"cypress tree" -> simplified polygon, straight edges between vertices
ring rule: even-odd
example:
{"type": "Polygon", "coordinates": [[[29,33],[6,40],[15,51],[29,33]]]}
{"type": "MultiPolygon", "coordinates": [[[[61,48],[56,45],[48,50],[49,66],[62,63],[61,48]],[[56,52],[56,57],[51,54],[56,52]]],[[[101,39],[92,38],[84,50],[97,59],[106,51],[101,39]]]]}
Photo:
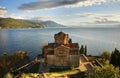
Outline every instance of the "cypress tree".
{"type": "Polygon", "coordinates": [[[84,54],[84,49],[83,45],[81,45],[80,52],[80,54],[84,54]]]}
{"type": "Polygon", "coordinates": [[[87,55],[87,46],[85,44],[85,55],[87,55]]]}
{"type": "Polygon", "coordinates": [[[110,62],[110,64],[113,64],[114,62],[114,55],[112,51],[110,62]]]}
{"type": "Polygon", "coordinates": [[[112,51],[111,57],[110,64],[112,64],[116,67],[119,66],[120,68],[120,53],[118,49],[117,51],[116,47],[113,53],[112,51]]]}
{"type": "Polygon", "coordinates": [[[72,39],[70,37],[69,42],[70,43],[72,43],[72,39]]]}

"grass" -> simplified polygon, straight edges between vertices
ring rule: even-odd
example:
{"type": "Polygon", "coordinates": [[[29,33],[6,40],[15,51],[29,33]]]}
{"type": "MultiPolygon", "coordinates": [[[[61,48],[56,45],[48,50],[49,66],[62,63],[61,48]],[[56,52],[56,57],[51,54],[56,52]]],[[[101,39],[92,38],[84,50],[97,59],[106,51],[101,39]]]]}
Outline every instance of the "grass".
{"type": "Polygon", "coordinates": [[[51,75],[54,76],[62,76],[66,75],[70,77],[71,78],[86,78],[85,73],[80,71],[79,69],[75,69],[71,70],[73,69],[69,69],[67,70],[57,71],[51,72],[51,75]]]}
{"type": "MultiPolygon", "coordinates": [[[[54,71],[50,72],[46,74],[47,73],[43,73],[47,76],[50,76],[52,78],[53,77],[57,77],[55,78],[59,77],[63,77],[68,76],[70,78],[87,78],[85,75],[85,73],[80,71],[79,69],[68,69],[64,70],[66,69],[61,69],[57,71],[57,69],[54,69],[54,71]]],[[[28,72],[28,76],[30,72],[31,74],[30,75],[33,73],[34,78],[37,78],[35,77],[36,75],[35,73],[39,74],[38,75],[43,76],[39,73],[37,73],[38,71],[39,63],[33,66],[28,70],[26,71],[29,71],[24,73],[26,73],[26,76],[28,72]]]]}

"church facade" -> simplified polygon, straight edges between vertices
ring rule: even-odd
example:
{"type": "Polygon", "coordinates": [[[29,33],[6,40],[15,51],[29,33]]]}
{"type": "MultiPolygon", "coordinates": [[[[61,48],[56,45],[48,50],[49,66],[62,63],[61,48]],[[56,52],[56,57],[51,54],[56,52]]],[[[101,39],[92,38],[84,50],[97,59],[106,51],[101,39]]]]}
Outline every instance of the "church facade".
{"type": "Polygon", "coordinates": [[[70,66],[78,67],[80,62],[79,59],[80,61],[80,57],[79,44],[77,43],[72,43],[72,41],[70,37],[69,39],[69,35],[63,32],[60,32],[54,35],[54,43],[48,43],[48,45],[44,46],[43,49],[43,54],[45,58],[45,63],[49,65],[61,67],[61,66],[64,67],[72,67],[70,66]]]}

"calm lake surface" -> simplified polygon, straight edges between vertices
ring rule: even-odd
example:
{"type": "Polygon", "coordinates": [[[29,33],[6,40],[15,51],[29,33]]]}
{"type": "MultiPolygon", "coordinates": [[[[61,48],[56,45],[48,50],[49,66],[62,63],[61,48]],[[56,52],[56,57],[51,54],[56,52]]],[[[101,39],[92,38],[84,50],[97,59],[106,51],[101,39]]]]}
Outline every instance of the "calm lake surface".
{"type": "Polygon", "coordinates": [[[87,45],[87,48],[88,54],[94,55],[98,55],[102,53],[104,51],[109,51],[111,52],[115,49],[113,48],[118,48],[120,51],[120,28],[47,28],[41,29],[35,28],[37,29],[22,29],[4,30],[0,30],[0,54],[6,53],[10,54],[14,53],[19,50],[22,50],[28,52],[32,59],[36,55],[42,53],[41,50],[42,46],[48,43],[53,42],[54,42],[54,34],[59,32],[62,31],[69,34],[69,37],[72,38],[72,42],[78,42],[80,46],[81,45],[87,45]]]}

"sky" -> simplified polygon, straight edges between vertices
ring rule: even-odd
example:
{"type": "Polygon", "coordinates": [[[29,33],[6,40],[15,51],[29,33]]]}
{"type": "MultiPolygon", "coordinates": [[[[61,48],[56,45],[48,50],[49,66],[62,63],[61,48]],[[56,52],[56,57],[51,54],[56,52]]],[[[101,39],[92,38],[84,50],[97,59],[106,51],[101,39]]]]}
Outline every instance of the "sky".
{"type": "Polygon", "coordinates": [[[58,23],[61,24],[69,26],[110,26],[119,26],[120,28],[120,0],[0,0],[0,17],[4,17],[6,18],[8,17],[18,19],[25,19],[40,20],[45,21],[50,20],[58,23]]]}

